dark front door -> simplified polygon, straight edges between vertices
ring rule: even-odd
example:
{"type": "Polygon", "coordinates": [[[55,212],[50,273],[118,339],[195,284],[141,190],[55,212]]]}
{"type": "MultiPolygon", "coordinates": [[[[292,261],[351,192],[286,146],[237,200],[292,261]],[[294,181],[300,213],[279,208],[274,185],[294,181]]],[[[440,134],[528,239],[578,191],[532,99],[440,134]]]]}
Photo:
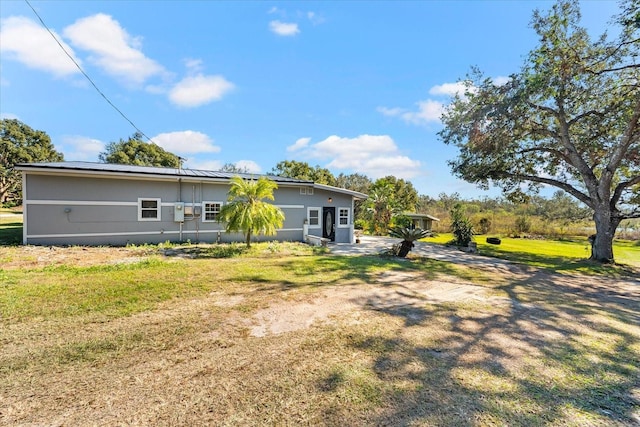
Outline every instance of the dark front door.
{"type": "Polygon", "coordinates": [[[323,207],[323,237],[332,240],[330,241],[335,241],[335,207],[323,207]]]}

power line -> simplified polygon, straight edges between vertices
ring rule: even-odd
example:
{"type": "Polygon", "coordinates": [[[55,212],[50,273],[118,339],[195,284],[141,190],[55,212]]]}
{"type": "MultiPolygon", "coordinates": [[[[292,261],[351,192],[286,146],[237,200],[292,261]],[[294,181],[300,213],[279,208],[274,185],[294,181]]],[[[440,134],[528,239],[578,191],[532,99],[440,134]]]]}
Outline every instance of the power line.
{"type": "Polygon", "coordinates": [[[87,73],[82,68],[67,50],[49,28],[35,9],[28,0],[24,0],[25,2],[31,9],[42,25],[52,37],[63,51],[75,65],[82,74],[91,84],[94,88],[108,104],[120,114],[126,121],[130,123],[133,128],[150,142],[155,144],[155,142],[150,138],[137,126],[112,102],[109,99],[98,87],[87,73]]]}

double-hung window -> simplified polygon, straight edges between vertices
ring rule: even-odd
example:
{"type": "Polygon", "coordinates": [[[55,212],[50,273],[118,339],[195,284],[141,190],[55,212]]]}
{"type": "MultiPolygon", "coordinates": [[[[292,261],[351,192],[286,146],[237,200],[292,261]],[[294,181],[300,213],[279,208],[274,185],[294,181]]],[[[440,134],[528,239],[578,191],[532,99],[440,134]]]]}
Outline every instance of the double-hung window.
{"type": "Polygon", "coordinates": [[[203,222],[211,222],[218,221],[222,205],[222,202],[209,201],[205,201],[203,204],[203,216],[202,218],[203,222]]]}
{"type": "Polygon", "coordinates": [[[338,226],[341,227],[348,227],[350,224],[350,209],[348,208],[339,208],[338,211],[338,226]]]}
{"type": "Polygon", "coordinates": [[[161,221],[161,198],[138,198],[138,221],[161,221]]]}
{"type": "Polygon", "coordinates": [[[310,207],[308,208],[307,219],[309,227],[310,228],[320,228],[320,208],[314,207],[310,207]]]}

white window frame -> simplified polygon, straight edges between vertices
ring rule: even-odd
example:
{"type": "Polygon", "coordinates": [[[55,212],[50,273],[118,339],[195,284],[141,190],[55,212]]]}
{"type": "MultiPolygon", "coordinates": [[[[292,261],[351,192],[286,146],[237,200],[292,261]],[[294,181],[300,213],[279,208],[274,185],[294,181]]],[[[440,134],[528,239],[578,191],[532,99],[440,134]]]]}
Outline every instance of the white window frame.
{"type": "Polygon", "coordinates": [[[300,195],[306,195],[307,193],[307,188],[305,187],[301,187],[300,190],[300,195]]]}
{"type": "Polygon", "coordinates": [[[313,195],[314,193],[314,188],[312,187],[308,187],[307,190],[306,194],[309,195],[313,195]]]}
{"type": "Polygon", "coordinates": [[[300,190],[300,194],[303,195],[313,195],[314,193],[314,188],[312,187],[301,187],[300,190]]]}
{"type": "Polygon", "coordinates": [[[220,211],[223,205],[223,202],[219,201],[203,201],[202,204],[202,222],[218,222],[218,219],[206,219],[207,215],[207,213],[217,213],[217,217],[220,213],[220,211]],[[207,204],[218,204],[219,208],[217,212],[209,211],[206,208],[207,204]]]}
{"type": "Polygon", "coordinates": [[[307,222],[310,229],[322,228],[321,227],[321,211],[322,211],[320,207],[308,207],[307,210],[307,222]],[[314,210],[318,212],[317,219],[317,224],[315,224],[315,225],[311,223],[311,215],[310,215],[312,210],[314,210]]]}
{"type": "Polygon", "coordinates": [[[160,198],[138,198],[138,221],[161,221],[161,207],[162,207],[160,198]],[[156,217],[143,217],[143,211],[151,211],[155,210],[157,213],[156,217]],[[143,208],[143,203],[148,201],[152,201],[156,203],[156,208],[143,208]]]}
{"type": "Polygon", "coordinates": [[[350,227],[351,223],[351,209],[347,207],[338,207],[338,211],[337,226],[340,228],[345,228],[350,227]],[[346,211],[346,224],[342,224],[341,221],[344,217],[342,215],[343,211],[346,211]]]}

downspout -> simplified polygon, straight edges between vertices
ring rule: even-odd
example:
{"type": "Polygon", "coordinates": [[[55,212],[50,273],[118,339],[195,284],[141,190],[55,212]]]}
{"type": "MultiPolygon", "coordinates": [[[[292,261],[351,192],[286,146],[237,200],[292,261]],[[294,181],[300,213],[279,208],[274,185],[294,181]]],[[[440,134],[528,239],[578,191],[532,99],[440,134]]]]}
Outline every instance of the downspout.
{"type": "Polygon", "coordinates": [[[28,226],[27,221],[27,208],[28,204],[27,191],[27,175],[26,171],[22,171],[22,195],[23,217],[23,245],[28,245],[27,238],[27,230],[28,226]]]}
{"type": "MultiPolygon", "coordinates": [[[[179,226],[179,241],[182,242],[183,240],[183,225],[184,221],[180,221],[179,226]]],[[[181,202],[181,187],[182,181],[180,177],[178,179],[178,194],[177,201],[180,202],[181,202]]]]}

